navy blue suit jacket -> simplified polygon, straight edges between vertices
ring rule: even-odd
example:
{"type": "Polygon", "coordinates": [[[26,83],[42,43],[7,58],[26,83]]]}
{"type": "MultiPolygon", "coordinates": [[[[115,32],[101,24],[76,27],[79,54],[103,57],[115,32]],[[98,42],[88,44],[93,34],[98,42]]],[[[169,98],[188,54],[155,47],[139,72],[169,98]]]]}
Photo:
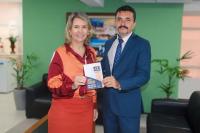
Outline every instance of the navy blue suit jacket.
{"type": "MultiPolygon", "coordinates": [[[[150,78],[150,73],[151,55],[151,51],[149,42],[146,40],[133,33],[128,40],[123,50],[118,63],[117,63],[113,69],[112,75],[113,75],[120,84],[121,85],[121,89],[120,91],[112,88],[107,88],[103,89],[103,110],[105,114],[107,109],[111,109],[114,113],[118,115],[125,116],[139,117],[141,110],[141,98],[140,87],[147,83],[150,78]]],[[[104,77],[109,76],[111,76],[111,72],[108,59],[108,52],[112,45],[116,37],[111,38],[113,39],[107,41],[105,45],[105,50],[103,59],[101,63],[102,63],[103,73],[104,73],[104,77]]]]}

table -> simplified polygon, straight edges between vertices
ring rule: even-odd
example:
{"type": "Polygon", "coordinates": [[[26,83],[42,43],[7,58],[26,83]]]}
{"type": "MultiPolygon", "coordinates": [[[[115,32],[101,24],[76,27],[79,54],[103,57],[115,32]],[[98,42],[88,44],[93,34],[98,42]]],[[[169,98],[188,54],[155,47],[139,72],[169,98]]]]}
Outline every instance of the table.
{"type": "Polygon", "coordinates": [[[46,114],[44,117],[43,117],[34,124],[29,128],[24,132],[26,133],[48,133],[48,118],[46,114]]]}

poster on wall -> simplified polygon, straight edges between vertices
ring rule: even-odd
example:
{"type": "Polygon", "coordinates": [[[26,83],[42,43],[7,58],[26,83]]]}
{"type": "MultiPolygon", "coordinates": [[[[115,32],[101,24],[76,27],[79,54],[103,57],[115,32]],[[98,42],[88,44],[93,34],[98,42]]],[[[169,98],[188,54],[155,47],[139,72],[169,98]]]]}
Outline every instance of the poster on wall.
{"type": "MultiPolygon", "coordinates": [[[[100,61],[102,59],[103,53],[105,49],[105,42],[116,34],[115,25],[115,18],[114,13],[86,13],[88,16],[93,27],[94,32],[89,42],[89,45],[93,47],[96,50],[97,54],[97,60],[100,61]]],[[[66,16],[66,18],[68,18],[68,16],[72,13],[67,13],[66,16]]],[[[67,19],[66,20],[67,23],[67,19]]]]}

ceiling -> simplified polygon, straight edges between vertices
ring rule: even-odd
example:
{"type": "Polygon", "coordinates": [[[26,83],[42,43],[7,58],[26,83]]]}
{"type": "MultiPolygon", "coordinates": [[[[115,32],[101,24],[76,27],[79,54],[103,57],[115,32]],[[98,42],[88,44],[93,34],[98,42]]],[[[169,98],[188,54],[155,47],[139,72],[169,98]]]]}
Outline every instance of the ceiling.
{"type": "MultiPolygon", "coordinates": [[[[187,15],[200,15],[200,0],[121,0],[126,2],[129,3],[184,3],[184,14],[187,15]]],[[[104,0],[79,0],[89,6],[96,7],[104,7],[104,0]]],[[[23,1],[21,0],[0,0],[0,4],[2,2],[15,2],[20,3],[23,1]]]]}
{"type": "Polygon", "coordinates": [[[193,1],[189,3],[185,3],[184,6],[184,15],[196,15],[200,16],[200,0],[191,0],[193,1]]]}
{"type": "Polygon", "coordinates": [[[183,3],[190,2],[193,0],[123,0],[123,1],[131,3],[183,3]]]}
{"type": "MultiPolygon", "coordinates": [[[[170,3],[174,4],[179,3],[184,3],[184,15],[200,15],[200,0],[121,0],[124,1],[128,3],[170,3]]],[[[104,0],[79,0],[89,6],[96,7],[104,7],[104,0]]]]}
{"type": "Polygon", "coordinates": [[[2,2],[20,2],[21,4],[22,0],[0,0],[0,4],[2,2]]]}

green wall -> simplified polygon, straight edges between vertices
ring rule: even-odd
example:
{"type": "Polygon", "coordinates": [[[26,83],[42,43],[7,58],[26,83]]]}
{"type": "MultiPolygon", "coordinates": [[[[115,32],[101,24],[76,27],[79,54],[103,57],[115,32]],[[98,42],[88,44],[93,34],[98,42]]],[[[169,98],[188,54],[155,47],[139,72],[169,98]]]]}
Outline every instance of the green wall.
{"type": "MultiPolygon", "coordinates": [[[[54,50],[60,45],[63,44],[64,40],[65,14],[72,11],[99,12],[113,12],[120,6],[127,3],[122,2],[122,0],[105,0],[105,7],[89,7],[77,0],[23,0],[23,32],[24,56],[32,52],[36,53],[39,57],[39,61],[37,69],[35,69],[32,77],[28,84],[32,84],[37,82],[41,80],[42,74],[48,71],[48,65],[54,50]]],[[[128,4],[136,8],[137,14],[137,22],[136,33],[142,36],[150,41],[152,50],[152,58],[168,58],[169,60],[173,60],[179,56],[180,49],[181,27],[182,16],[183,8],[183,4],[128,4]]],[[[143,100],[146,113],[149,112],[151,99],[157,97],[163,97],[164,94],[158,87],[161,80],[159,76],[155,74],[154,69],[154,65],[152,68],[151,80],[142,90],[143,100]]],[[[176,97],[177,95],[176,91],[173,96],[176,97]]]]}

